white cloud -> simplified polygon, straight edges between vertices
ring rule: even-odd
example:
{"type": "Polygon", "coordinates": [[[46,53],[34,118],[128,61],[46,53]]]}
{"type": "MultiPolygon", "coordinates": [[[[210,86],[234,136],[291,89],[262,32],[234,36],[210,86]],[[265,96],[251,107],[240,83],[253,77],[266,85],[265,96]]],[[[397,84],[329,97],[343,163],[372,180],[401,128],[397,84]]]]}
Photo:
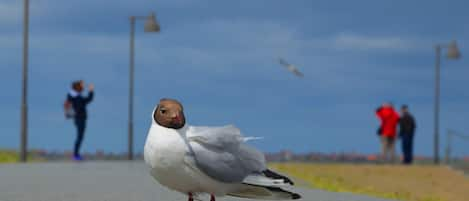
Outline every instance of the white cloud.
{"type": "Polygon", "coordinates": [[[259,62],[263,63],[272,61],[276,61],[279,56],[290,58],[299,56],[299,52],[304,53],[314,46],[310,38],[301,38],[294,27],[263,20],[209,20],[201,23],[193,24],[185,24],[181,26],[174,27],[170,27],[159,35],[156,40],[149,37],[145,40],[145,44],[138,44],[139,49],[148,48],[148,51],[140,51],[150,53],[147,58],[154,59],[154,55],[166,55],[165,58],[175,58],[179,61],[209,65],[220,66],[224,64],[253,63],[259,62]]]}
{"type": "Polygon", "coordinates": [[[332,39],[332,44],[335,48],[343,50],[353,49],[358,50],[398,50],[402,51],[409,50],[417,48],[417,44],[414,41],[393,36],[389,37],[380,37],[374,36],[374,37],[352,34],[345,34],[343,33],[336,36],[332,39]]]}
{"type": "MultiPolygon", "coordinates": [[[[9,0],[1,2],[0,3],[0,25],[20,24],[23,22],[24,6],[23,1],[17,0],[9,0]]],[[[29,6],[30,20],[34,17],[35,18],[42,16],[45,12],[46,8],[34,1],[32,1],[29,6]]]]}
{"type": "Polygon", "coordinates": [[[0,3],[0,24],[4,25],[5,24],[9,24],[18,23],[21,19],[21,14],[22,8],[20,2],[22,1],[15,1],[13,2],[4,2],[0,3]]]}

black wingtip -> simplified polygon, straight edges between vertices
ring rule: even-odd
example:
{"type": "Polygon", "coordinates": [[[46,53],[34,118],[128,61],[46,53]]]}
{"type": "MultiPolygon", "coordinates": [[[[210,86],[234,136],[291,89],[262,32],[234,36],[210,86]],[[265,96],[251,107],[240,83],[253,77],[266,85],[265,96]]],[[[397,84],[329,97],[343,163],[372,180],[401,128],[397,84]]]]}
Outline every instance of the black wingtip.
{"type": "Polygon", "coordinates": [[[279,192],[288,193],[291,197],[292,201],[293,200],[301,199],[302,198],[300,194],[295,193],[288,191],[285,190],[278,187],[264,187],[270,190],[271,191],[275,192],[279,192]]]}
{"type": "Polygon", "coordinates": [[[293,185],[294,185],[294,182],[292,180],[285,176],[279,174],[268,169],[265,170],[261,172],[267,177],[274,179],[283,179],[285,183],[287,183],[293,185]]]}
{"type": "Polygon", "coordinates": [[[290,194],[292,195],[292,199],[294,200],[301,199],[301,195],[294,193],[290,194]]]}

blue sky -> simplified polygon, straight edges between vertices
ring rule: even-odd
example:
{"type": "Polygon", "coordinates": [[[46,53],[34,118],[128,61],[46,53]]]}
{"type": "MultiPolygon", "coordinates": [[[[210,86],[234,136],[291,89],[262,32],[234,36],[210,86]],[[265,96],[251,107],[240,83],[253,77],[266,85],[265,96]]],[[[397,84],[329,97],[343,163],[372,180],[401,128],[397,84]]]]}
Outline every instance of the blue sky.
{"type": "MultiPolygon", "coordinates": [[[[380,148],[375,133],[378,123],[374,115],[374,109],[384,101],[391,101],[398,106],[404,103],[409,104],[418,121],[416,154],[432,155],[433,125],[434,45],[456,39],[463,55],[459,61],[442,60],[442,73],[441,132],[448,128],[468,133],[469,102],[469,63],[467,59],[469,42],[468,2],[464,1],[299,1],[204,1],[182,0],[141,1],[119,0],[83,0],[79,1],[39,0],[31,2],[29,124],[29,147],[60,151],[71,149],[75,135],[75,129],[71,121],[64,119],[62,105],[71,81],[79,78],[96,84],[96,99],[89,107],[90,116],[84,144],[84,151],[100,150],[122,152],[126,151],[129,44],[129,15],[146,15],[154,10],[161,25],[161,34],[143,33],[143,21],[137,22],[136,45],[135,122],[135,149],[141,152],[150,122],[150,116],[153,108],[160,98],[169,97],[178,99],[185,105],[186,115],[189,124],[210,126],[233,124],[239,127],[245,135],[265,137],[252,144],[264,151],[276,151],[288,149],[298,152],[318,151],[327,152],[353,151],[373,154],[380,148]],[[277,64],[278,57],[284,58],[298,67],[305,75],[304,79],[297,78],[277,64]]],[[[19,144],[22,41],[22,0],[1,0],[0,5],[0,89],[1,93],[0,116],[0,148],[17,148],[19,144]]],[[[455,151],[461,154],[469,154],[464,143],[458,143],[455,151]]]]}

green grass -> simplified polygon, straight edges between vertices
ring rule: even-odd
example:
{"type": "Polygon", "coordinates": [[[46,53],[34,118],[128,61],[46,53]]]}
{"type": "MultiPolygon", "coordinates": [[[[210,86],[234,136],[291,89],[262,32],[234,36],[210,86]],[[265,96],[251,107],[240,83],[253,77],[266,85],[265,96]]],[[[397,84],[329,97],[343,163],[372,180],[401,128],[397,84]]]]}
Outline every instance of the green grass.
{"type": "MultiPolygon", "coordinates": [[[[15,163],[19,162],[19,156],[18,152],[11,150],[0,150],[0,164],[3,163],[15,163]]],[[[46,161],[45,159],[32,153],[29,153],[27,159],[30,162],[39,162],[46,161]]]]}
{"type": "Polygon", "coordinates": [[[18,154],[16,152],[8,150],[0,150],[0,163],[14,163],[18,161],[18,154]]]}

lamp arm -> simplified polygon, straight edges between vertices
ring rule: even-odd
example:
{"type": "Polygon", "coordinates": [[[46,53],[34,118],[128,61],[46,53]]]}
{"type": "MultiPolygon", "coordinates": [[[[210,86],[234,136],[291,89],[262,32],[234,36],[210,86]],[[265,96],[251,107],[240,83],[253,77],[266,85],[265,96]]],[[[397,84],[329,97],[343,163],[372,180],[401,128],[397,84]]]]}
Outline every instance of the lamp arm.
{"type": "Polygon", "coordinates": [[[136,19],[140,20],[143,20],[148,19],[148,16],[131,16],[129,17],[138,20],[136,19]]]}

